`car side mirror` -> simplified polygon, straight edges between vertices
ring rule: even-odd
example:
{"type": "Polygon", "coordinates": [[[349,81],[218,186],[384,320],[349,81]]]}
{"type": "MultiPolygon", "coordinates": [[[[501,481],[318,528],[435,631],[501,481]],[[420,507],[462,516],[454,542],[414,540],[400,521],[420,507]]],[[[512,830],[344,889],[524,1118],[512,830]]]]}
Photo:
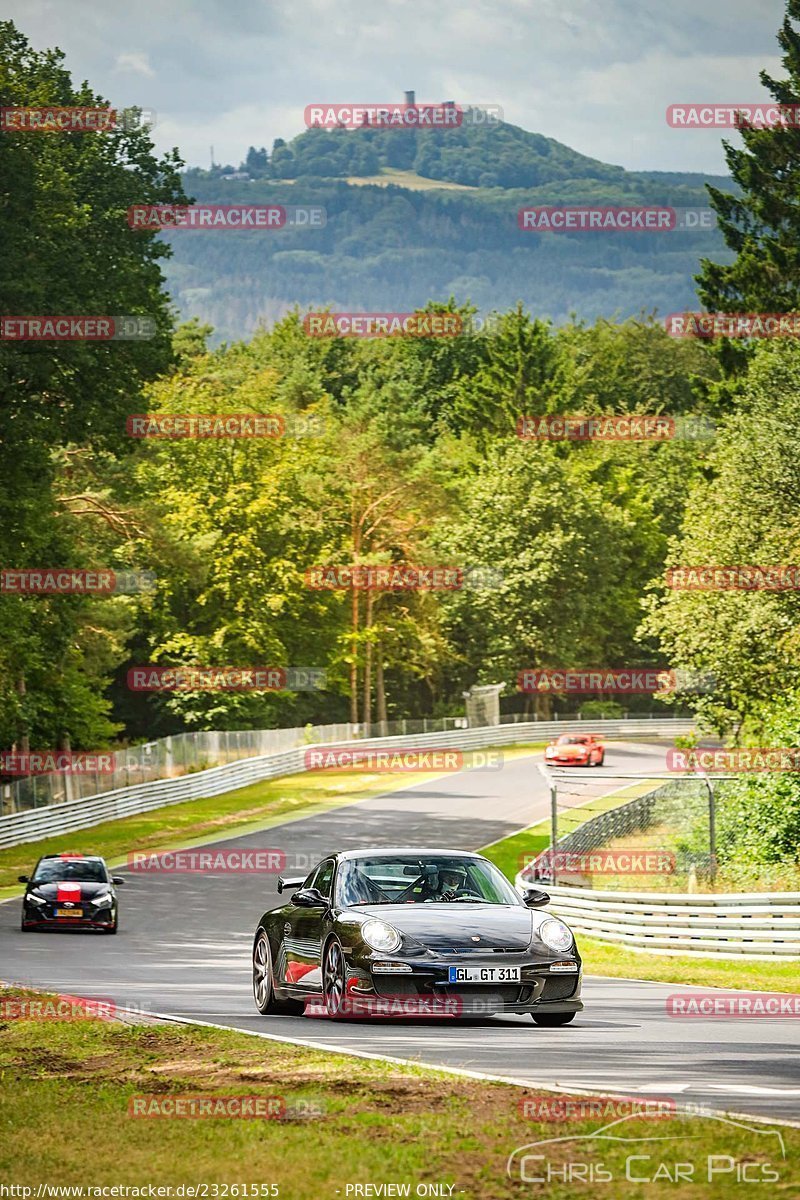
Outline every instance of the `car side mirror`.
{"type": "Polygon", "coordinates": [[[292,896],[292,903],[297,906],[311,908],[326,908],[328,905],[328,900],[315,888],[302,888],[292,896]]]}
{"type": "Polygon", "coordinates": [[[279,876],[277,882],[277,890],[280,895],[286,890],[291,891],[300,888],[305,881],[305,877],[300,877],[292,878],[279,876]]]}
{"type": "Polygon", "coordinates": [[[30,882],[29,876],[25,875],[21,875],[19,876],[18,877],[18,882],[26,883],[30,882]]]}
{"type": "Polygon", "coordinates": [[[525,906],[532,908],[539,907],[550,902],[551,897],[548,893],[540,889],[529,889],[524,893],[523,900],[525,906]]]}
{"type": "Polygon", "coordinates": [[[120,886],[125,884],[126,880],[122,877],[116,876],[111,876],[111,882],[115,885],[120,886]]]}

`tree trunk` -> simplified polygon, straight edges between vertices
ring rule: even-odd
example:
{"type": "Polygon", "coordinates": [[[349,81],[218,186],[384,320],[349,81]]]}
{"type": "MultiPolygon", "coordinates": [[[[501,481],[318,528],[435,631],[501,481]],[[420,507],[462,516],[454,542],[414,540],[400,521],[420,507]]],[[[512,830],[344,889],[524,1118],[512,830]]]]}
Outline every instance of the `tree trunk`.
{"type": "MultiPolygon", "coordinates": [[[[22,754],[30,754],[30,742],[28,730],[25,728],[20,732],[19,741],[19,752],[22,754]]],[[[26,695],[26,682],[24,674],[20,674],[17,681],[17,693],[23,699],[26,695]]]]}
{"type": "MultiPolygon", "coordinates": [[[[358,590],[353,581],[351,592],[351,628],[353,636],[351,643],[350,688],[350,719],[352,724],[358,724],[358,641],[357,636],[359,628],[359,607],[358,590]]],[[[353,566],[358,563],[361,546],[361,527],[356,515],[355,500],[351,512],[351,535],[353,550],[353,566]]]]}
{"type": "Polygon", "coordinates": [[[386,736],[388,732],[387,710],[384,677],[384,668],[382,644],[379,638],[376,648],[376,700],[377,720],[379,724],[379,736],[386,736]]]}
{"type": "Polygon", "coordinates": [[[351,645],[350,684],[350,719],[352,724],[358,724],[358,666],[357,659],[358,651],[357,636],[359,625],[359,615],[358,592],[353,584],[351,595],[351,629],[354,636],[351,645]]]}
{"type": "MultiPolygon", "coordinates": [[[[369,736],[369,729],[372,717],[372,653],[373,649],[371,636],[368,632],[364,653],[363,708],[363,720],[365,728],[365,736],[369,736]]],[[[366,596],[365,631],[371,629],[374,601],[373,593],[368,589],[366,596]]]]}

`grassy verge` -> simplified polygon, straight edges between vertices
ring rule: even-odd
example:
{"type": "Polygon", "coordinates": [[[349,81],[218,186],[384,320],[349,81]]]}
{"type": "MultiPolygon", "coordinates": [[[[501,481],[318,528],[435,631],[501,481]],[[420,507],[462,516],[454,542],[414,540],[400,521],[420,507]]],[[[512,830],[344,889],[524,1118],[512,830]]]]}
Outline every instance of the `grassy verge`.
{"type": "Polygon", "coordinates": [[[579,945],[586,973],[613,977],[632,978],[723,988],[797,993],[799,972],[797,962],[765,961],[752,962],[681,956],[665,956],[641,952],[636,952],[581,936],[579,945]]]}
{"type": "MultiPolygon", "coordinates": [[[[481,852],[498,866],[512,882],[527,859],[534,857],[550,846],[550,823],[548,819],[483,848],[481,852]]],[[[594,798],[571,809],[564,809],[559,812],[559,837],[572,832],[586,821],[625,802],[649,790],[653,786],[651,782],[644,781],[618,790],[609,795],[594,798]]]]}
{"type": "MultiPolygon", "coordinates": [[[[710,894],[717,892],[800,892],[800,863],[788,861],[774,864],[738,863],[734,861],[720,864],[716,876],[712,878],[701,864],[693,880],[684,868],[655,876],[647,881],[647,890],[680,892],[693,891],[710,894]]],[[[687,830],[663,824],[650,826],[646,831],[605,842],[603,849],[612,852],[634,849],[638,851],[647,849],[674,855],[678,863],[687,840],[687,830]]],[[[597,875],[594,886],[605,889],[617,889],[626,885],[618,876],[597,875]]]]}
{"type": "MultiPolygon", "coordinates": [[[[277,778],[209,798],[189,801],[106,823],[84,830],[0,850],[0,900],[18,893],[21,887],[15,885],[18,875],[28,873],[39,855],[65,850],[103,855],[111,864],[122,864],[129,850],[164,850],[242,834],[344,804],[437,779],[440,774],[325,770],[277,778]]],[[[545,742],[501,747],[504,759],[520,758],[543,748],[545,742]]]]}
{"type": "MultiPolygon", "coordinates": [[[[356,1185],[405,1184],[413,1197],[418,1184],[452,1185],[434,1194],[503,1200],[521,1195],[521,1185],[506,1176],[506,1159],[513,1150],[550,1137],[584,1139],[620,1114],[595,1103],[595,1114],[568,1121],[542,1118],[542,1106],[559,1098],[499,1084],[320,1052],[231,1032],[169,1025],[124,1026],[99,1020],[14,1020],[5,1020],[0,1047],[0,1129],[0,1179],[30,1185],[238,1185],[227,1196],[268,1196],[273,1183],[282,1200],[404,1193],[352,1190],[356,1185]],[[128,1116],[133,1099],[152,1096],[164,1108],[197,1097],[258,1097],[283,1114],[272,1119],[141,1117],[128,1116]]],[[[781,1128],[786,1157],[774,1132],[759,1132],[706,1116],[672,1117],[663,1121],[635,1117],[614,1131],[636,1139],[669,1135],[668,1143],[574,1141],[530,1149],[548,1161],[529,1162],[529,1173],[559,1173],[545,1189],[527,1183],[524,1194],[563,1200],[583,1193],[585,1186],[562,1178],[582,1163],[602,1164],[614,1178],[602,1186],[603,1197],[648,1200],[747,1195],[751,1184],[736,1185],[733,1170],[706,1183],[708,1157],[727,1155],[739,1163],[749,1162],[751,1178],[770,1169],[779,1172],[770,1196],[795,1196],[800,1130],[781,1128]],[[653,1176],[660,1162],[692,1164],[693,1181],[632,1183],[625,1180],[625,1158],[631,1154],[650,1156],[636,1161],[635,1177],[653,1176]]],[[[542,1034],[532,1026],[520,1031],[521,1040],[542,1034]]],[[[0,1001],[26,994],[4,991],[0,1001]]]]}
{"type": "MultiPolygon", "coordinates": [[[[794,993],[798,991],[798,962],[774,962],[718,961],[713,958],[696,958],[692,956],[670,956],[627,950],[623,947],[605,943],[580,935],[578,941],[586,974],[639,979],[733,989],[752,989],[794,993]]],[[[482,851],[513,881],[527,856],[536,856],[550,845],[550,821],[542,821],[528,829],[493,844],[482,851]]],[[[571,811],[570,830],[599,812],[613,807],[636,793],[626,788],[624,793],[613,793],[571,811]]]]}

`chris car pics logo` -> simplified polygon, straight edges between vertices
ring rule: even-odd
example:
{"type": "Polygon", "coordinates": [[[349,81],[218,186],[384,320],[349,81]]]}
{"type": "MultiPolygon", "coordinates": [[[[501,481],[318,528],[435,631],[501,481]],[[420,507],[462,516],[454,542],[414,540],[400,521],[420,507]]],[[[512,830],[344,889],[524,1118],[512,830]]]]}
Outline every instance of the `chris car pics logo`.
{"type": "MultiPolygon", "coordinates": [[[[611,1183],[683,1185],[718,1184],[720,1197],[733,1184],[790,1182],[785,1175],[786,1146],[781,1131],[701,1111],[689,1114],[674,1113],[674,1123],[691,1122],[688,1132],[663,1133],[651,1123],[641,1125],[641,1116],[634,1112],[582,1136],[570,1135],[533,1141],[512,1151],[507,1161],[507,1175],[513,1180],[527,1184],[550,1185],[603,1185],[611,1183]],[[695,1122],[703,1119],[712,1124],[703,1131],[717,1136],[719,1148],[691,1151],[692,1143],[701,1137],[695,1122]],[[730,1153],[723,1140],[736,1146],[736,1154],[730,1153]]],[[[621,1194],[597,1189],[593,1196],[621,1194]]]]}

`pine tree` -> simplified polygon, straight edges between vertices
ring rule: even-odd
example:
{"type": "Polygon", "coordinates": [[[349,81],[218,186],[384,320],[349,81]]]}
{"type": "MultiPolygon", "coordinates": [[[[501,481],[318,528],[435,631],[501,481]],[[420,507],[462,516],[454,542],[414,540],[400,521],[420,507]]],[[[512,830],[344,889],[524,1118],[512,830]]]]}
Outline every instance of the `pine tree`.
{"type": "MultiPolygon", "coordinates": [[[[710,312],[787,312],[800,310],[800,123],[758,128],[741,124],[742,149],[724,141],[726,159],[732,176],[742,192],[732,193],[709,186],[710,199],[726,242],[737,258],[726,266],[703,259],[697,280],[700,300],[710,312]]],[[[800,116],[800,32],[793,23],[800,21],[800,0],[787,0],[786,16],[777,38],[783,51],[782,63],[789,77],[775,81],[765,70],[760,73],[761,82],[780,106],[794,106],[789,117],[800,116]]]]}

